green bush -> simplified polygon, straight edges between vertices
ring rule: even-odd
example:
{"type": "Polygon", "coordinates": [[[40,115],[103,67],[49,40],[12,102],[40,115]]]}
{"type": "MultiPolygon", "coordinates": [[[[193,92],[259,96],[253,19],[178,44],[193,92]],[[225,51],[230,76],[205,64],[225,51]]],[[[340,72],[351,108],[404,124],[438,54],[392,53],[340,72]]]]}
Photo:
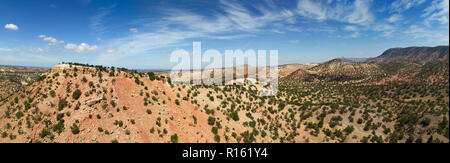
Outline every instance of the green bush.
{"type": "Polygon", "coordinates": [[[77,89],[73,92],[72,97],[73,99],[78,100],[82,93],[79,89],[77,89]]]}
{"type": "Polygon", "coordinates": [[[63,110],[67,105],[68,107],[68,101],[67,103],[66,99],[60,99],[58,103],[58,109],[59,111],[63,110]]]}
{"type": "Polygon", "coordinates": [[[231,118],[235,121],[239,121],[239,117],[237,112],[232,112],[231,114],[231,118]]]}
{"type": "Polygon", "coordinates": [[[64,126],[64,122],[62,121],[58,121],[58,123],[57,124],[53,126],[53,131],[58,133],[62,133],[62,131],[63,131],[65,127],[64,126]]]}
{"type": "Polygon", "coordinates": [[[177,134],[175,134],[171,136],[171,142],[173,143],[177,143],[178,142],[178,138],[177,134]]]}
{"type": "Polygon", "coordinates": [[[80,131],[78,127],[74,122],[73,125],[71,127],[71,132],[74,134],[78,134],[80,131]]]}
{"type": "Polygon", "coordinates": [[[216,134],[214,135],[218,134],[218,128],[216,127],[212,127],[212,130],[211,128],[212,133],[216,134]]]}
{"type": "Polygon", "coordinates": [[[217,120],[215,118],[210,116],[208,119],[208,124],[212,126],[215,124],[215,120],[217,120]]]}
{"type": "Polygon", "coordinates": [[[24,116],[24,113],[20,111],[19,110],[16,114],[16,118],[19,119],[24,116]]]}
{"type": "Polygon", "coordinates": [[[41,138],[43,138],[51,134],[49,130],[47,128],[43,128],[40,133],[41,134],[39,134],[41,138]]]}
{"type": "Polygon", "coordinates": [[[214,138],[215,141],[219,143],[220,141],[220,136],[219,135],[215,135],[214,138]]]}

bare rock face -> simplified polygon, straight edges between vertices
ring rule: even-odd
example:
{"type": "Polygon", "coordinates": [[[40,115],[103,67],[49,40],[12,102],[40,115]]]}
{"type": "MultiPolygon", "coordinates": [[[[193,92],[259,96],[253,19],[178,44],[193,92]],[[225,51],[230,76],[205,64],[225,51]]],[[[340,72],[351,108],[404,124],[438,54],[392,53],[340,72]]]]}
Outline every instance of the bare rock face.
{"type": "Polygon", "coordinates": [[[102,100],[102,98],[101,97],[98,97],[94,98],[90,98],[84,101],[84,105],[90,106],[90,107],[101,102],[102,100]]]}

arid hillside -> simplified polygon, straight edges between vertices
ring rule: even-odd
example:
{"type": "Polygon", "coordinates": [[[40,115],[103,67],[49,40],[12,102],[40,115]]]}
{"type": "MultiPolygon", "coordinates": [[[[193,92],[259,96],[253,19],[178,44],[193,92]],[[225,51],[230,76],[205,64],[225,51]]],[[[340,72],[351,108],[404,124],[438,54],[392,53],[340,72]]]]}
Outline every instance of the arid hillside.
{"type": "Polygon", "coordinates": [[[28,67],[16,66],[0,66],[0,101],[15,93],[20,90],[25,86],[35,81],[40,75],[48,70],[49,69],[43,68],[28,67]]]}
{"type": "Polygon", "coordinates": [[[266,106],[271,111],[279,105],[265,97],[259,97],[255,90],[247,86],[218,86],[213,88],[200,86],[177,86],[169,84],[168,78],[161,76],[156,76],[152,73],[141,74],[123,69],[115,69],[82,65],[66,64],[60,64],[55,66],[39,81],[32,84],[24,90],[10,97],[0,105],[1,116],[0,120],[2,137],[0,142],[280,142],[279,133],[286,135],[292,131],[291,127],[287,126],[288,122],[277,121],[283,114],[287,114],[287,110],[272,115],[273,119],[267,113],[266,106]]]}
{"type": "MultiPolygon", "coordinates": [[[[114,142],[202,142],[242,142],[246,143],[259,142],[291,142],[304,143],[308,142],[395,143],[436,143],[449,142],[449,80],[448,59],[439,61],[432,61],[421,64],[415,69],[388,72],[378,64],[372,61],[351,63],[340,60],[335,60],[315,65],[289,65],[279,67],[281,76],[278,94],[274,96],[259,96],[258,90],[264,86],[234,85],[221,86],[191,85],[173,85],[167,73],[156,74],[151,72],[145,73],[118,68],[67,63],[54,66],[26,88],[0,102],[0,142],[103,142],[107,143],[114,142]]],[[[247,75],[235,73],[239,78],[247,75]]]]}

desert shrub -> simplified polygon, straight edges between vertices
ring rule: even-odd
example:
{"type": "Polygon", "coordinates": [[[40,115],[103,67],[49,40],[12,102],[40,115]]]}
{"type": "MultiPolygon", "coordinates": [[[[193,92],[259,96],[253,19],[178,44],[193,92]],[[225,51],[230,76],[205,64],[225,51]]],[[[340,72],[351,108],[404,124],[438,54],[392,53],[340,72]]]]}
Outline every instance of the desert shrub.
{"type": "Polygon", "coordinates": [[[5,130],[4,132],[2,132],[1,136],[2,138],[6,138],[8,134],[5,130]]]}
{"type": "Polygon", "coordinates": [[[427,117],[426,119],[425,117],[424,121],[423,119],[421,123],[423,127],[425,127],[429,125],[431,121],[431,119],[427,117]]]}
{"type": "Polygon", "coordinates": [[[220,136],[219,135],[215,135],[214,138],[215,141],[219,143],[220,141],[220,136]]]}
{"type": "Polygon", "coordinates": [[[64,126],[64,122],[62,121],[58,121],[58,123],[53,126],[53,131],[58,133],[62,133],[62,131],[63,131],[65,127],[64,126]]]}
{"type": "Polygon", "coordinates": [[[112,107],[116,107],[117,105],[114,100],[111,100],[110,103],[112,107]]]}
{"type": "Polygon", "coordinates": [[[193,116],[194,124],[197,124],[197,119],[193,114],[192,118],[193,116]]]}
{"type": "Polygon", "coordinates": [[[41,134],[39,134],[41,138],[43,138],[51,134],[51,133],[47,128],[43,128],[40,133],[41,134]]]}
{"type": "Polygon", "coordinates": [[[237,112],[232,112],[231,114],[231,118],[235,121],[239,121],[239,117],[237,112]]]}
{"type": "Polygon", "coordinates": [[[350,125],[348,126],[344,129],[344,132],[348,133],[347,134],[347,135],[351,134],[354,130],[354,127],[350,125]]]}
{"type": "Polygon", "coordinates": [[[152,81],[156,79],[155,74],[152,72],[148,72],[147,75],[148,75],[150,80],[152,81]]]}
{"type": "Polygon", "coordinates": [[[77,89],[73,92],[72,97],[73,99],[78,100],[82,93],[81,90],[77,89]]]}
{"type": "Polygon", "coordinates": [[[153,134],[155,130],[153,126],[150,130],[150,134],[151,132],[153,134]]]}
{"type": "Polygon", "coordinates": [[[68,106],[68,103],[66,99],[64,98],[65,99],[60,99],[58,103],[58,110],[60,111],[64,109],[64,108],[68,106]]]}
{"type": "Polygon", "coordinates": [[[215,124],[215,120],[217,120],[215,118],[210,116],[208,119],[208,124],[212,126],[213,125],[215,124]]]}
{"type": "Polygon", "coordinates": [[[20,111],[19,110],[16,114],[16,118],[19,119],[24,116],[24,113],[20,111]]]}
{"type": "Polygon", "coordinates": [[[71,132],[74,134],[78,134],[80,131],[78,127],[74,122],[73,125],[71,127],[71,132]]]}
{"type": "Polygon", "coordinates": [[[171,142],[173,143],[177,143],[178,142],[178,138],[177,134],[175,134],[171,136],[171,142]]]}
{"type": "Polygon", "coordinates": [[[211,131],[213,132],[211,133],[218,134],[218,128],[216,127],[212,127],[211,131]]]}
{"type": "Polygon", "coordinates": [[[53,97],[57,96],[56,95],[55,91],[53,90],[50,91],[50,96],[53,97]]]}
{"type": "Polygon", "coordinates": [[[84,83],[88,82],[87,81],[87,80],[84,76],[82,79],[83,84],[84,83]]]}

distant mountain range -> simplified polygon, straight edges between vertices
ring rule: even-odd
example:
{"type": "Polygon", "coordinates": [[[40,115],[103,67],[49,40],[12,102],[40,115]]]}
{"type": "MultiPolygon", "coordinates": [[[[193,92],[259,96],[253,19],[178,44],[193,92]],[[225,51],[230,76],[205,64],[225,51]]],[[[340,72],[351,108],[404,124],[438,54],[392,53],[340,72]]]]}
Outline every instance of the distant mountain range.
{"type": "Polygon", "coordinates": [[[449,46],[439,46],[435,47],[419,47],[397,48],[393,48],[386,51],[381,55],[375,58],[370,60],[370,61],[374,61],[378,63],[384,63],[384,64],[404,62],[423,64],[430,62],[437,61],[441,61],[447,59],[448,61],[449,51],[449,46]]]}
{"type": "MultiPolygon", "coordinates": [[[[361,80],[367,81],[372,80],[378,80],[382,78],[388,78],[395,75],[407,76],[422,71],[422,68],[427,67],[442,67],[438,69],[427,70],[439,72],[447,70],[444,65],[448,65],[449,55],[449,46],[438,46],[436,47],[420,47],[398,48],[389,49],[379,56],[374,58],[340,58],[329,61],[310,68],[301,68],[281,78],[280,83],[289,85],[303,82],[320,81],[338,81],[361,80]]],[[[441,75],[446,73],[437,73],[441,75]]]]}

